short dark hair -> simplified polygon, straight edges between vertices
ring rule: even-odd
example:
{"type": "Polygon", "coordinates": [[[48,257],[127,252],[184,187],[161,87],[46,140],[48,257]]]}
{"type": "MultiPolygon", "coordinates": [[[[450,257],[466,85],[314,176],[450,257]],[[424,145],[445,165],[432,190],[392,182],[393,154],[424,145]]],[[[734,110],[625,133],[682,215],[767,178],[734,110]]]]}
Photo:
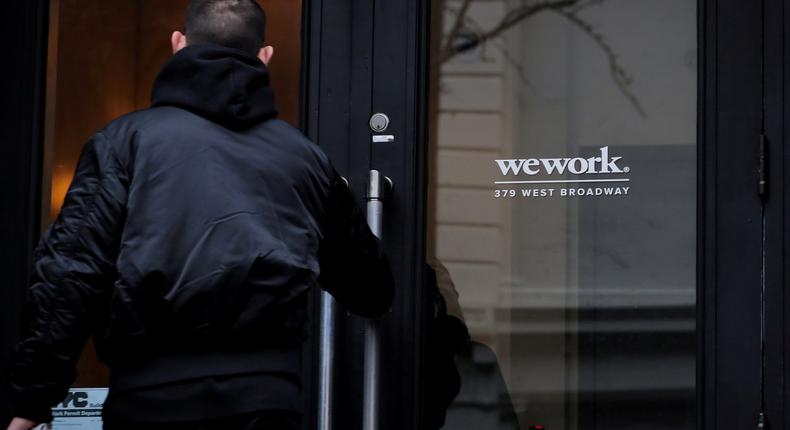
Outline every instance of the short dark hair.
{"type": "Polygon", "coordinates": [[[255,0],[193,0],[187,10],[186,33],[189,44],[213,44],[241,50],[256,56],[264,43],[266,22],[265,12],[255,0]]]}

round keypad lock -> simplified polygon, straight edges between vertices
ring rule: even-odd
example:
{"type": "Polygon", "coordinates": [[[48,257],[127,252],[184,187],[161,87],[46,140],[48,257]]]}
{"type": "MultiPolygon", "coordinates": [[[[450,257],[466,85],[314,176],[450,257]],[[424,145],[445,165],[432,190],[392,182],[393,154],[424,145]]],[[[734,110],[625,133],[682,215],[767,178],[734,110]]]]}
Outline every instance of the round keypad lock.
{"type": "Polygon", "coordinates": [[[384,131],[388,128],[390,120],[386,114],[381,113],[377,113],[372,115],[369,122],[370,127],[372,131],[379,133],[384,131]]]}

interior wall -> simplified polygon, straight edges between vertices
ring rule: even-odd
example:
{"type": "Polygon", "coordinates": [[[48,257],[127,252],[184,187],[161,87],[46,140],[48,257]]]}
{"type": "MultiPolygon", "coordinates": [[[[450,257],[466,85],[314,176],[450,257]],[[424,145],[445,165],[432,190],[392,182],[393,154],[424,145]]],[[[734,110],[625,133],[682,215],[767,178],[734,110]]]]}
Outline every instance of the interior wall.
{"type": "MultiPolygon", "coordinates": [[[[57,36],[56,43],[50,43],[51,73],[48,104],[53,113],[48,118],[47,129],[51,130],[47,150],[51,155],[51,194],[43,198],[51,220],[57,215],[71,181],[82,146],[98,130],[113,119],[132,111],[149,107],[151,87],[160,69],[172,55],[169,41],[172,30],[184,31],[185,12],[190,0],[53,0],[52,12],[57,14],[56,25],[50,28],[57,36]]],[[[298,125],[301,54],[301,0],[260,0],[268,16],[267,43],[275,47],[275,55],[270,64],[271,79],[281,119],[298,125]]],[[[108,373],[96,360],[91,344],[79,364],[78,386],[106,386],[108,373]]]]}
{"type": "Polygon", "coordinates": [[[51,151],[53,155],[51,215],[53,219],[59,209],[71,180],[81,148],[90,136],[112,119],[134,109],[136,59],[134,53],[136,49],[137,20],[128,18],[138,16],[136,1],[120,0],[60,0],[57,76],[59,84],[57,88],[54,134],[51,151]]]}
{"type": "MultiPolygon", "coordinates": [[[[137,34],[138,5],[136,1],[120,0],[60,0],[59,34],[58,39],[57,89],[54,132],[52,147],[52,192],[50,213],[53,219],[58,212],[73,175],[82,146],[95,132],[115,117],[134,110],[137,34]]],[[[89,345],[78,366],[79,377],[77,386],[105,386],[107,379],[107,370],[96,362],[93,347],[89,345]]]]}
{"type": "MultiPolygon", "coordinates": [[[[57,214],[71,179],[81,147],[92,134],[113,119],[125,113],[148,107],[151,88],[159,71],[171,55],[169,37],[173,30],[184,31],[185,10],[190,0],[62,0],[58,8],[52,8],[59,12],[57,48],[57,88],[52,145],[53,166],[52,177],[52,198],[49,202],[51,219],[57,214]]],[[[262,0],[258,1],[268,13],[267,43],[275,47],[275,55],[270,64],[271,78],[281,119],[298,125],[301,52],[301,0],[262,0]]]]}

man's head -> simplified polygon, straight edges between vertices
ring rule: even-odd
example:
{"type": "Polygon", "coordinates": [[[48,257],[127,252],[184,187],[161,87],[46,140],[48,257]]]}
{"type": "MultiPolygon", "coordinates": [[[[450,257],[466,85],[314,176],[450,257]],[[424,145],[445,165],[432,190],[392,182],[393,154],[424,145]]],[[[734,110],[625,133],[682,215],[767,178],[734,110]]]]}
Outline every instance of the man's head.
{"type": "Polygon", "coordinates": [[[266,18],[265,13],[255,0],[193,0],[187,11],[186,28],[186,35],[176,30],[171,37],[171,42],[174,54],[190,44],[213,44],[240,50],[259,57],[264,63],[268,63],[273,54],[273,47],[264,45],[266,18]]]}

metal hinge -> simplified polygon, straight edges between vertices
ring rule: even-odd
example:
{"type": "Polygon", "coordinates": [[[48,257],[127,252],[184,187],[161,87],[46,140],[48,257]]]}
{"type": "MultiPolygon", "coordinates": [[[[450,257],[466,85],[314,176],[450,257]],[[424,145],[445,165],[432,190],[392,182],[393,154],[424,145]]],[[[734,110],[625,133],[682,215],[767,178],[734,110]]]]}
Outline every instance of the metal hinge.
{"type": "Polygon", "coordinates": [[[760,134],[759,152],[759,156],[758,179],[759,179],[758,192],[759,196],[764,197],[766,196],[768,183],[767,184],[768,148],[768,140],[765,134],[760,134]]]}
{"type": "Polygon", "coordinates": [[[767,429],[767,424],[765,415],[766,414],[761,412],[759,415],[758,420],[758,427],[757,425],[758,430],[763,430],[767,429]]]}

